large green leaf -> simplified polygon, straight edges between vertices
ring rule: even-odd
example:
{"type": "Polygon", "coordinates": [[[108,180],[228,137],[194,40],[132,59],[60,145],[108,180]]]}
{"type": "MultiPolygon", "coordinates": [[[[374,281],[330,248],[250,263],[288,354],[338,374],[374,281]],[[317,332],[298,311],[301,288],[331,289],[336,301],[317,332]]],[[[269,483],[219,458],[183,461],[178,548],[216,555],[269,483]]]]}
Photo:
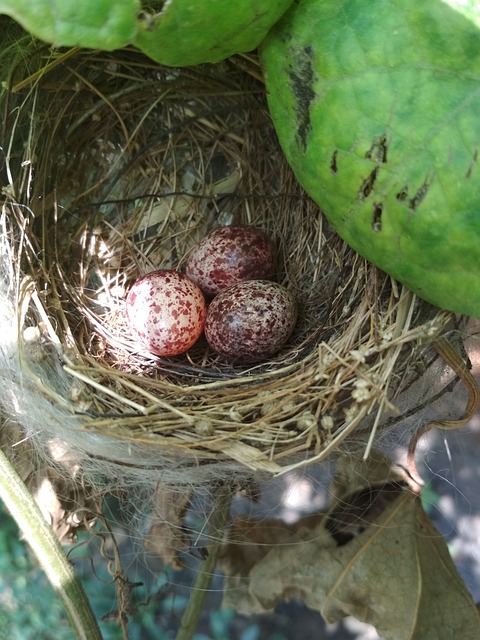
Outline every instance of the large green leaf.
{"type": "Polygon", "coordinates": [[[454,8],[455,0],[308,0],[300,0],[267,36],[262,52],[271,114],[287,158],[302,185],[319,204],[337,231],[355,250],[432,303],[442,307],[480,317],[480,168],[478,161],[480,142],[480,32],[473,18],[480,13],[476,3],[467,18],[454,8]]]}
{"type": "Polygon", "coordinates": [[[292,0],[224,0],[190,0],[170,0],[157,14],[145,14],[134,43],[139,48],[151,58],[163,64],[177,66],[193,65],[204,62],[217,62],[237,53],[249,51],[257,47],[269,30],[282,15],[292,2],[292,0]]]}
{"type": "Polygon", "coordinates": [[[0,0],[0,12],[11,16],[33,35],[47,42],[60,46],[77,46],[110,50],[122,47],[131,42],[137,29],[136,17],[140,9],[140,0],[0,0]]]}
{"type": "Polygon", "coordinates": [[[185,66],[208,62],[217,62],[237,53],[248,51],[256,48],[271,28],[291,4],[292,0],[198,0],[176,0],[148,3],[148,8],[143,9],[141,0],[0,0],[0,13],[11,16],[33,35],[57,46],[80,47],[110,50],[133,44],[156,62],[172,66],[185,66]]]}

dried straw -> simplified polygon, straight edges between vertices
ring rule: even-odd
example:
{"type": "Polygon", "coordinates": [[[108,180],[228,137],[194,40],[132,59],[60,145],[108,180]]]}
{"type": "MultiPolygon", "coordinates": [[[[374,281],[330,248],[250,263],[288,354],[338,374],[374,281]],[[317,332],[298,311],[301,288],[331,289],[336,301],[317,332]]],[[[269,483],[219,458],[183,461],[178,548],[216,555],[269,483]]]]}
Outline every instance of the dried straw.
{"type": "Polygon", "coordinates": [[[129,49],[111,54],[74,50],[56,53],[29,40],[16,52],[2,97],[4,162],[2,206],[3,300],[15,310],[10,348],[3,347],[11,368],[2,367],[7,387],[3,410],[15,416],[45,455],[55,438],[77,453],[89,481],[110,485],[138,472],[173,483],[195,483],[234,472],[267,472],[275,475],[323,459],[352,437],[373,440],[388,416],[395,416],[395,400],[424,370],[430,340],[452,327],[453,317],[422,302],[351,251],[331,229],[316,205],[302,191],[284,160],[268,115],[261,72],[253,56],[181,70],[162,68],[129,49]],[[124,316],[124,299],[135,278],[157,267],[181,268],[189,251],[213,226],[243,222],[264,228],[277,245],[280,266],[277,279],[296,294],[301,314],[292,340],[273,360],[248,368],[224,364],[202,340],[184,356],[160,359],[142,351],[129,335],[124,316]]]}

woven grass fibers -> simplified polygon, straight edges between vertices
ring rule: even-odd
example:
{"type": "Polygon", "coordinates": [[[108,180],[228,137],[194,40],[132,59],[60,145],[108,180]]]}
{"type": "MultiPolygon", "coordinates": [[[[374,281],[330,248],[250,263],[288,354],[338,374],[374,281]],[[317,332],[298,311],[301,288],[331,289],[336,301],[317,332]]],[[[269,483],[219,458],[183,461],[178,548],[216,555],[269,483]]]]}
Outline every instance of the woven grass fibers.
{"type": "Polygon", "coordinates": [[[316,204],[301,190],[283,157],[267,111],[261,71],[253,55],[186,69],[161,68],[130,49],[110,54],[76,50],[55,52],[28,39],[10,55],[1,102],[3,118],[2,269],[4,414],[22,429],[40,456],[57,462],[66,450],[75,461],[75,473],[106,491],[116,486],[195,485],[217,478],[264,473],[275,475],[324,459],[351,438],[369,440],[395,417],[395,398],[423,373],[431,339],[451,327],[452,316],[423,303],[349,249],[331,229],[316,204]],[[132,340],[125,322],[124,303],[129,288],[138,276],[160,267],[182,269],[190,249],[214,227],[233,223],[253,224],[267,231],[279,253],[277,280],[293,292],[299,304],[299,320],[290,342],[272,360],[245,368],[223,362],[202,339],[185,355],[162,359],[145,352],[132,340]]]}

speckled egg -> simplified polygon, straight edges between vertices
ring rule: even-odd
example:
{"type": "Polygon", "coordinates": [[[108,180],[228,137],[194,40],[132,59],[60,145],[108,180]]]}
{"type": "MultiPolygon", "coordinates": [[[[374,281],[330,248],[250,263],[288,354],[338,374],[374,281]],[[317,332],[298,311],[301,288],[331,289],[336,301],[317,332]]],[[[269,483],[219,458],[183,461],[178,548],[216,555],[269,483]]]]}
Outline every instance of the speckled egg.
{"type": "Polygon", "coordinates": [[[275,354],[286,342],[292,333],[297,319],[297,309],[295,299],[289,291],[277,283],[266,280],[250,280],[235,284],[215,297],[209,306],[205,325],[205,335],[210,346],[220,355],[232,363],[249,364],[265,360],[275,354]]]}
{"type": "Polygon", "coordinates": [[[242,225],[233,225],[215,229],[196,246],[188,257],[185,270],[188,277],[200,287],[206,296],[212,298],[237,282],[256,279],[271,279],[275,276],[276,256],[274,245],[267,235],[260,229],[252,226],[242,225]]]}
{"type": "Polygon", "coordinates": [[[157,270],[147,274],[134,283],[128,294],[126,302],[126,314],[131,331],[136,340],[151,353],[161,356],[173,356],[184,352],[190,348],[200,336],[203,330],[206,316],[206,305],[204,297],[199,287],[183,274],[173,270],[157,270]]]}

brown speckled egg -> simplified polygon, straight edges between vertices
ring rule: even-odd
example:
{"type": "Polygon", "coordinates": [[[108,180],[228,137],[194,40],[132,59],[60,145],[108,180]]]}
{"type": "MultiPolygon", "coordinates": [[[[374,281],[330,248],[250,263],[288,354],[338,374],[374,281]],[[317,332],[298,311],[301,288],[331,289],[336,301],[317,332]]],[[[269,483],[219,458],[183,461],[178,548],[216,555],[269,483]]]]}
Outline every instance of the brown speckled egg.
{"type": "Polygon", "coordinates": [[[205,326],[205,335],[210,346],[219,354],[232,363],[247,364],[258,362],[267,359],[273,355],[286,343],[294,328],[297,316],[297,309],[295,301],[291,293],[281,285],[267,280],[251,280],[238,283],[216,296],[208,308],[205,326]]]}
{"type": "Polygon", "coordinates": [[[204,296],[198,287],[184,275],[174,270],[157,270],[147,274],[135,282],[128,294],[126,302],[126,314],[132,334],[139,343],[152,354],[163,356],[170,356],[182,353],[189,349],[200,336],[203,330],[206,316],[206,306],[204,296]]]}
{"type": "Polygon", "coordinates": [[[275,274],[276,260],[275,249],[272,242],[262,230],[252,226],[242,225],[233,225],[215,229],[196,246],[188,257],[185,270],[188,277],[198,285],[206,296],[213,297],[237,282],[256,279],[272,279],[275,274]]]}

